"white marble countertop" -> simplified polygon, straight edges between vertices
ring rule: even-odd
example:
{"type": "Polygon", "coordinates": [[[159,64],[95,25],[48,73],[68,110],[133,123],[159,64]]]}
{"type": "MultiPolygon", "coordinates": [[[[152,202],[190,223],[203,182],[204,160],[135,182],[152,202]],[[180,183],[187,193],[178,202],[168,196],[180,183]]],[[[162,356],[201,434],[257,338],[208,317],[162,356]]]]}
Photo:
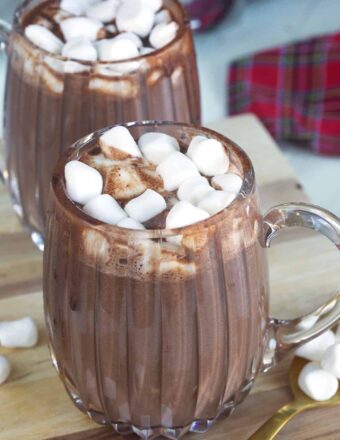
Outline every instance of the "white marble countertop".
{"type": "MultiPolygon", "coordinates": [[[[226,81],[228,64],[239,57],[260,50],[312,36],[340,30],[340,0],[250,0],[242,11],[234,13],[232,19],[227,19],[213,30],[195,37],[197,49],[202,95],[203,117],[203,124],[220,118],[227,114],[227,88],[226,81]]],[[[307,193],[315,203],[319,204],[331,210],[340,216],[340,158],[330,158],[318,156],[312,152],[299,149],[292,144],[284,144],[283,149],[305,188],[307,193]]],[[[0,0],[0,19],[9,19],[18,0],[0,0]]],[[[0,108],[2,109],[5,63],[3,55],[0,61],[0,108]]],[[[2,120],[2,110],[0,110],[0,120],[2,120]]]]}

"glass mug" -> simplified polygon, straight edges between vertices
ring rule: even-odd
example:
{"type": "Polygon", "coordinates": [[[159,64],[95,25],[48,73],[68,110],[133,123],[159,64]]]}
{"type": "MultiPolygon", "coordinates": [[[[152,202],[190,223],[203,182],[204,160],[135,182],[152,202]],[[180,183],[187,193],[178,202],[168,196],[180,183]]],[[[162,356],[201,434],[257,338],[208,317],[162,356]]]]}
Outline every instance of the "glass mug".
{"type": "Polygon", "coordinates": [[[8,55],[8,65],[5,104],[4,130],[6,163],[3,175],[9,189],[15,211],[39,248],[43,248],[43,238],[49,186],[53,168],[62,150],[83,136],[105,126],[134,120],[159,119],[196,123],[200,123],[200,107],[199,88],[195,52],[189,22],[183,8],[177,0],[164,0],[164,5],[170,9],[180,26],[177,36],[171,43],[149,54],[121,62],[76,62],[48,53],[32,44],[24,35],[25,17],[43,0],[27,0],[15,11],[13,27],[0,22],[0,40],[8,55]]]}
{"type": "Polygon", "coordinates": [[[120,434],[134,432],[146,439],[161,435],[175,440],[188,431],[204,432],[220,417],[229,415],[249,392],[257,374],[268,369],[293,349],[331,327],[340,318],[340,301],[336,298],[313,313],[318,318],[311,328],[300,325],[309,321],[309,315],[293,320],[275,320],[268,316],[268,289],[266,248],[282,229],[301,226],[319,231],[340,247],[340,220],[330,213],[312,205],[290,204],[273,207],[265,217],[260,214],[253,167],[245,152],[230,140],[210,130],[183,124],[162,122],[126,123],[135,139],[147,131],[160,131],[181,140],[187,146],[192,136],[202,135],[217,139],[235,153],[244,175],[244,182],[240,193],[229,207],[208,219],[193,225],[172,230],[130,230],[108,225],[88,216],[67,197],[64,179],[64,167],[67,162],[79,158],[81,153],[93,148],[105,130],[98,131],[77,142],[63,154],[55,169],[52,182],[44,258],[44,308],[50,348],[53,362],[74,404],[99,423],[112,425],[120,434]],[[183,246],[170,243],[171,238],[182,236],[183,246]]]}

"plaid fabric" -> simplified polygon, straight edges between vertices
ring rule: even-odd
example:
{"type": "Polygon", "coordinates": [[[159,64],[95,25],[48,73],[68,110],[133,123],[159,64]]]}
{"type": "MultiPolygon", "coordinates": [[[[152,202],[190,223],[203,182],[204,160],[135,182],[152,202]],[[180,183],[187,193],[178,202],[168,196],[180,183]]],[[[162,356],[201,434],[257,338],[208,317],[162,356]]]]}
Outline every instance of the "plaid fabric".
{"type": "Polygon", "coordinates": [[[322,154],[335,155],[340,155],[340,33],[310,39],[306,41],[259,53],[253,56],[239,60],[233,63],[229,72],[229,107],[231,115],[243,112],[252,112],[258,115],[276,139],[300,141],[322,154]]]}

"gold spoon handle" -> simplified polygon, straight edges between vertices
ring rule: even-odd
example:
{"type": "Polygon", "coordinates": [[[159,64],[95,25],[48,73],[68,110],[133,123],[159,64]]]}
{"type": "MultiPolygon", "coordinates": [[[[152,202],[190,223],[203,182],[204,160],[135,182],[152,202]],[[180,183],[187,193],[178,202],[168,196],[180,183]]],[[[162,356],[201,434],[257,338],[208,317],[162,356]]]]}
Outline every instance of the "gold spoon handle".
{"type": "Polygon", "coordinates": [[[293,417],[303,410],[294,404],[296,402],[290,402],[282,407],[255,432],[248,440],[272,440],[293,417]]]}

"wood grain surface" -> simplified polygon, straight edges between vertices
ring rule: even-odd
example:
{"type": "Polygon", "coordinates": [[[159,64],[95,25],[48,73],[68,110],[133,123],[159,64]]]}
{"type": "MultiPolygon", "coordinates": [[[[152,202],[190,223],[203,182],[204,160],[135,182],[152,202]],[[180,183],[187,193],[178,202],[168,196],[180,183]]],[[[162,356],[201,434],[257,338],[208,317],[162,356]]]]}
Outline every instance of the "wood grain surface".
{"type": "MultiPolygon", "coordinates": [[[[12,212],[8,195],[4,187],[0,185],[0,320],[18,318],[29,314],[38,322],[40,335],[39,345],[35,349],[18,350],[0,349],[0,353],[7,355],[12,362],[13,368],[10,378],[0,389],[1,412],[0,417],[0,440],[105,440],[120,437],[109,429],[97,426],[74,407],[65,392],[50,361],[44,329],[41,286],[41,270],[42,256],[33,246],[12,212]]],[[[336,249],[325,239],[313,233],[297,230],[283,235],[269,251],[271,286],[271,313],[279,317],[294,317],[311,310],[327,299],[339,284],[340,264],[336,249]]],[[[245,149],[253,161],[258,184],[263,211],[276,204],[291,201],[309,201],[293,170],[259,121],[253,115],[244,115],[217,122],[210,127],[230,137],[245,149]]],[[[250,396],[239,406],[231,417],[216,424],[209,433],[201,435],[189,434],[185,439],[234,440],[245,440],[277,409],[291,398],[288,386],[287,373],[290,359],[288,359],[267,373],[258,377],[250,396]]],[[[333,440],[340,439],[340,407],[310,411],[297,417],[283,430],[278,439],[310,440],[314,439],[333,440]]],[[[138,439],[134,435],[125,440],[138,439]]]]}

